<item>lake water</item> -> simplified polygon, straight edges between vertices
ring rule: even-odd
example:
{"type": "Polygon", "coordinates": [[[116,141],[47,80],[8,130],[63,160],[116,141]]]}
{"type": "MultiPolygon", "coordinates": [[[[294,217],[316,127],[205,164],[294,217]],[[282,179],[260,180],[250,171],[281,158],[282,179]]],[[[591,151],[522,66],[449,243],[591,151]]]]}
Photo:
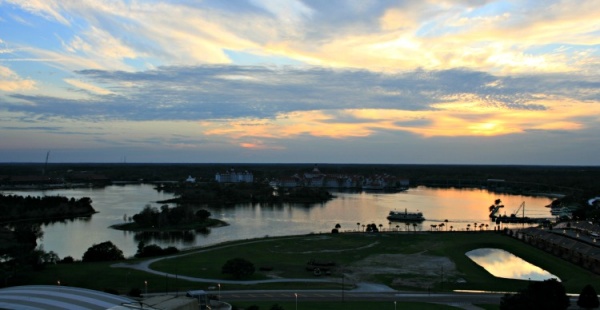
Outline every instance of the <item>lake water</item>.
{"type": "Polygon", "coordinates": [[[92,206],[99,212],[88,219],[54,223],[43,226],[44,236],[41,242],[45,251],[53,251],[61,257],[70,256],[79,260],[88,248],[94,244],[110,240],[128,257],[136,254],[138,241],[146,238],[147,242],[165,246],[174,246],[181,249],[209,245],[226,241],[260,237],[329,232],[339,223],[342,231],[362,229],[362,224],[374,223],[386,230],[406,230],[405,223],[388,223],[386,217],[390,210],[422,211],[426,219],[415,230],[430,230],[432,225],[437,225],[447,220],[446,229],[465,230],[468,223],[472,227],[475,222],[489,224],[489,229],[493,229],[494,223],[489,220],[489,207],[497,199],[501,199],[505,207],[501,214],[514,212],[525,201],[525,215],[531,217],[551,217],[549,209],[544,207],[551,202],[551,198],[490,193],[486,190],[474,189],[443,189],[420,187],[397,193],[335,192],[336,198],[325,203],[308,206],[288,204],[277,205],[243,204],[225,208],[208,208],[213,217],[226,221],[230,226],[213,229],[207,234],[162,235],[144,236],[138,234],[111,229],[111,225],[123,223],[124,215],[128,217],[140,212],[147,204],[158,207],[157,201],[172,198],[171,194],[156,191],[152,184],[123,185],[114,185],[103,188],[86,188],[40,191],[5,191],[4,193],[28,196],[59,195],[76,198],[89,197],[93,200],[92,206]]]}
{"type": "Polygon", "coordinates": [[[469,258],[496,277],[513,279],[526,280],[542,281],[554,278],[560,281],[558,277],[510,253],[501,249],[487,248],[483,248],[470,251],[466,253],[469,258]]]}

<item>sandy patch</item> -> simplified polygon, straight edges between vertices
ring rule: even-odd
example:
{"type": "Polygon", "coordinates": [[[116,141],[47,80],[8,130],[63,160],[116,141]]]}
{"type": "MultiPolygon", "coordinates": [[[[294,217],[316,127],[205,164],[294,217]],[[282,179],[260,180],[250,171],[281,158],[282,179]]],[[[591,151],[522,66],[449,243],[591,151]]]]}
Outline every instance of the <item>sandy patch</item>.
{"type": "Polygon", "coordinates": [[[426,255],[422,253],[415,254],[388,254],[372,255],[365,259],[344,267],[343,272],[346,278],[355,283],[363,281],[371,281],[375,275],[391,275],[393,278],[393,284],[396,285],[425,288],[431,287],[440,283],[443,276],[444,282],[450,281],[454,281],[461,275],[459,275],[453,262],[449,259],[445,257],[426,255]]]}

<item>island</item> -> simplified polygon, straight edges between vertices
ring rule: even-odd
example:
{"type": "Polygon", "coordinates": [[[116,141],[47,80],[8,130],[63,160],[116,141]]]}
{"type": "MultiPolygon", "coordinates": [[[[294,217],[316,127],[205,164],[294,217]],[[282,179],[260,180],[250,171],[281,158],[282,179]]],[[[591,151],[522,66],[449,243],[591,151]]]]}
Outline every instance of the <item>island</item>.
{"type": "Polygon", "coordinates": [[[198,231],[205,231],[212,227],[219,227],[229,225],[225,222],[217,219],[210,218],[211,213],[204,209],[199,209],[189,206],[178,206],[170,209],[168,205],[163,205],[160,209],[146,205],[142,211],[130,218],[129,222],[120,224],[112,225],[111,228],[122,230],[138,232],[164,232],[187,231],[193,230],[198,231]]]}

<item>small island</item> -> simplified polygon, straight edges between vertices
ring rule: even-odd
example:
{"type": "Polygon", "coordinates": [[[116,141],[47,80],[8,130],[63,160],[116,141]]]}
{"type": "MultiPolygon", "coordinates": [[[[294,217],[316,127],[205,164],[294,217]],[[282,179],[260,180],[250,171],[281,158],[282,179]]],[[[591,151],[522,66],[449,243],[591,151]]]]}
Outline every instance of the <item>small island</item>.
{"type": "Polygon", "coordinates": [[[146,205],[142,211],[131,218],[130,222],[120,224],[112,225],[111,228],[122,230],[138,232],[163,232],[186,231],[193,230],[198,231],[202,231],[212,227],[219,227],[228,225],[227,223],[217,219],[210,218],[211,213],[204,209],[198,209],[188,206],[178,206],[170,209],[168,205],[163,205],[160,209],[146,205]]]}

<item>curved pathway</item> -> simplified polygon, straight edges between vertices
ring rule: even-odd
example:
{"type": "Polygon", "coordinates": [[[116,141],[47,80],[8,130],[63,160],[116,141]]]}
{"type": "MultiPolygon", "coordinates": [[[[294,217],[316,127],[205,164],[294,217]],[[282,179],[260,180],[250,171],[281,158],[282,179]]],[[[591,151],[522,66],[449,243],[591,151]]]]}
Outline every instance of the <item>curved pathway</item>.
{"type": "MultiPolygon", "coordinates": [[[[124,262],[114,264],[110,267],[119,268],[129,268],[163,276],[166,275],[193,282],[219,283],[228,284],[235,284],[248,285],[268,283],[300,282],[329,283],[337,283],[340,281],[336,279],[312,279],[308,278],[302,279],[292,278],[294,279],[286,278],[259,280],[232,280],[214,279],[202,278],[171,274],[165,272],[153,270],[150,265],[158,261],[162,260],[211,251],[224,248],[261,242],[266,240],[256,240],[247,242],[216,246],[206,249],[202,249],[174,255],[148,259],[138,263],[132,264],[124,262]]],[[[386,286],[388,289],[393,290],[392,289],[386,286]]]]}
{"type": "MultiPolygon", "coordinates": [[[[284,300],[300,296],[304,299],[315,300],[328,300],[342,298],[361,300],[388,300],[392,302],[396,300],[430,302],[451,305],[463,309],[475,310],[480,308],[473,305],[473,301],[484,303],[498,303],[501,295],[495,294],[463,294],[459,293],[431,294],[420,292],[401,292],[382,284],[361,282],[356,284],[355,288],[344,293],[339,290],[313,290],[285,291],[269,290],[247,291],[220,291],[220,295],[224,295],[233,300],[240,298],[244,300],[249,298],[284,300]],[[283,294],[278,297],[273,293],[283,294]],[[331,297],[322,294],[333,294],[331,297]]],[[[206,249],[201,249],[181,254],[148,259],[135,264],[125,263],[117,263],[110,266],[117,268],[129,268],[163,276],[167,275],[193,282],[248,285],[268,283],[301,282],[326,283],[340,283],[340,279],[328,279],[286,278],[242,281],[202,278],[171,274],[151,269],[150,265],[157,261],[211,251],[217,249],[261,242],[265,240],[256,240],[247,242],[216,246],[206,249]]]]}

